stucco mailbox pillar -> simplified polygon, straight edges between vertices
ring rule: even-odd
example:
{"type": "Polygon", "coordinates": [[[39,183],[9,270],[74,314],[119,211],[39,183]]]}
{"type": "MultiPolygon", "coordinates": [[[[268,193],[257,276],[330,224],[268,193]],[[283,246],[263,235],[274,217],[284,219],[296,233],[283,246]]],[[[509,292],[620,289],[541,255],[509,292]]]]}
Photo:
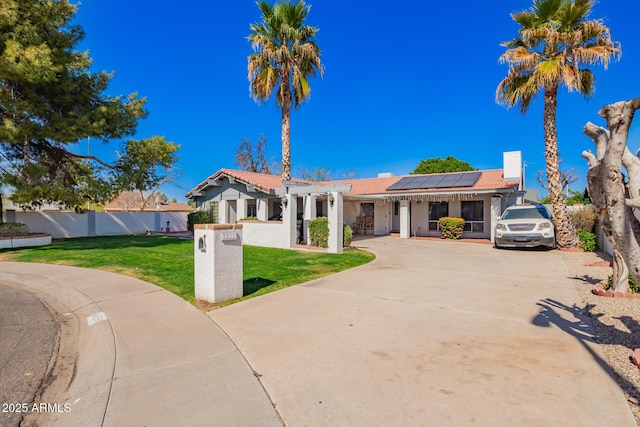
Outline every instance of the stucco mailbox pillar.
{"type": "Polygon", "coordinates": [[[242,224],[195,224],[194,229],[194,252],[195,294],[196,298],[212,302],[221,302],[243,296],[243,263],[242,240],[242,224]]]}

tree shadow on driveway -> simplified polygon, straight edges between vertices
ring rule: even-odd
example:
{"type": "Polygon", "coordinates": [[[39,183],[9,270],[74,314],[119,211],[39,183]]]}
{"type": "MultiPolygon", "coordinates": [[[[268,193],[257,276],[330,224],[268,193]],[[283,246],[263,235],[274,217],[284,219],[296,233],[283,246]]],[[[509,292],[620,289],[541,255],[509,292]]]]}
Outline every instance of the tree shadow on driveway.
{"type": "Polygon", "coordinates": [[[588,305],[583,308],[576,305],[569,306],[552,299],[546,299],[536,304],[540,307],[540,312],[533,318],[532,323],[540,327],[549,327],[553,324],[576,339],[600,366],[604,370],[633,398],[640,399],[640,391],[636,385],[625,378],[624,373],[618,372],[608,362],[595,352],[590,344],[602,344],[621,345],[628,348],[630,357],[635,347],[640,347],[640,325],[632,318],[625,316],[615,319],[619,320],[627,327],[628,331],[624,331],[599,321],[602,314],[592,314],[593,305],[588,305]],[[560,310],[572,315],[575,320],[569,320],[559,315],[560,310]],[[601,331],[600,335],[595,331],[601,331]],[[630,348],[629,342],[633,343],[630,348]]]}

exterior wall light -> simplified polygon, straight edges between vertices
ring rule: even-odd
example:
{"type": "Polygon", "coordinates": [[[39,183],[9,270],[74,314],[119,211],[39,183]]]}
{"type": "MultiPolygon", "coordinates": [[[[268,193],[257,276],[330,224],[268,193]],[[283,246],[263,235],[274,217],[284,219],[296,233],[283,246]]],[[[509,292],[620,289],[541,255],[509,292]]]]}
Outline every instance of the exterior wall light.
{"type": "Polygon", "coordinates": [[[282,197],[281,201],[284,208],[286,209],[288,204],[288,201],[286,197],[282,197]]]}
{"type": "Polygon", "coordinates": [[[334,197],[332,193],[329,193],[328,198],[329,203],[332,208],[333,206],[335,201],[334,197]]]}

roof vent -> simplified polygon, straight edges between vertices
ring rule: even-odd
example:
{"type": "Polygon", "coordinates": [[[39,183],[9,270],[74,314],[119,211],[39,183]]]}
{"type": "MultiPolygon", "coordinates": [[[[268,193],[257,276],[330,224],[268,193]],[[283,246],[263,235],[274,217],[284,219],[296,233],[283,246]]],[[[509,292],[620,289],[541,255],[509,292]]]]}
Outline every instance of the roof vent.
{"type": "Polygon", "coordinates": [[[394,176],[394,174],[390,172],[384,172],[382,173],[378,173],[378,178],[389,178],[394,176]]]}

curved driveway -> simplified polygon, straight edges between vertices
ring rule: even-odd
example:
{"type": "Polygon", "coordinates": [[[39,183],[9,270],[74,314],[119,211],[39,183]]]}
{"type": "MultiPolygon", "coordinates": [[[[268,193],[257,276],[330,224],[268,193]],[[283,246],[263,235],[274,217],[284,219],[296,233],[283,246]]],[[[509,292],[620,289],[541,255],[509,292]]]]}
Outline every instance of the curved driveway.
{"type": "Polygon", "coordinates": [[[388,237],[357,241],[358,245],[377,254],[377,259],[368,265],[210,312],[210,317],[227,331],[260,378],[286,425],[403,425],[525,425],[636,426],[623,395],[608,372],[599,347],[590,343],[592,331],[587,320],[573,308],[579,299],[560,255],[554,251],[498,251],[488,245],[441,241],[412,241],[388,237]]]}

